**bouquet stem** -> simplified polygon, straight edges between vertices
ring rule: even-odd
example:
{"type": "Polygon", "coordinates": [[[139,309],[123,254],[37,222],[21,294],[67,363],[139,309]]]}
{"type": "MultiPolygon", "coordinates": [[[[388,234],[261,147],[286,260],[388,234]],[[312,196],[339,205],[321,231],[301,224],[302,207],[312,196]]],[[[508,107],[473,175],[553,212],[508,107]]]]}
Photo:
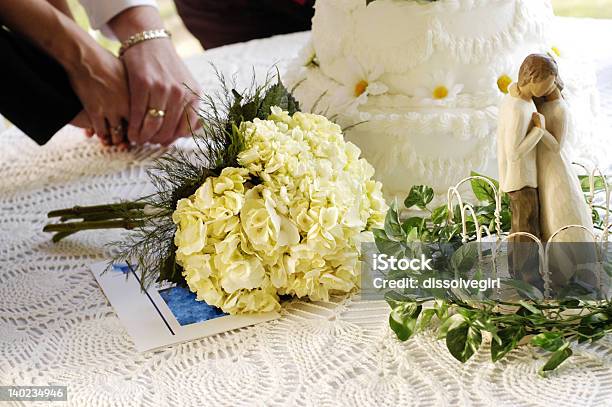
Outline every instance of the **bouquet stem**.
{"type": "Polygon", "coordinates": [[[88,230],[121,229],[131,230],[137,228],[145,226],[145,222],[147,218],[155,214],[156,209],[148,206],[142,202],[124,202],[126,203],[90,206],[76,206],[71,208],[52,211],[48,214],[48,218],[59,218],[59,223],[51,223],[46,225],[43,229],[44,232],[56,233],[53,237],[53,241],[57,242],[67,237],[80,231],[88,230]]]}
{"type": "Polygon", "coordinates": [[[48,217],[51,218],[69,216],[73,216],[80,217],[81,215],[99,213],[117,212],[136,209],[144,209],[147,204],[140,202],[127,202],[123,203],[91,206],[75,206],[71,208],[52,211],[48,213],[48,217]]]}

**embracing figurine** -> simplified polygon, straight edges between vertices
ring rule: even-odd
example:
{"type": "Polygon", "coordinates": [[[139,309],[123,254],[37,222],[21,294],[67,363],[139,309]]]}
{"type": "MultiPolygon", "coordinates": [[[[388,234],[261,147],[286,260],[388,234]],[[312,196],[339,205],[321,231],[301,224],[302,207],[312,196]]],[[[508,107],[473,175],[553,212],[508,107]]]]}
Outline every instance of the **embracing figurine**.
{"type": "MultiPolygon", "coordinates": [[[[590,211],[585,201],[577,175],[573,170],[571,162],[564,153],[563,148],[568,133],[569,111],[562,94],[563,86],[556,61],[548,55],[532,54],[526,58],[520,69],[518,82],[512,85],[500,108],[498,132],[498,156],[500,188],[509,195],[512,215],[512,226],[511,233],[526,232],[545,242],[560,229],[569,225],[579,225],[587,229],[573,228],[562,232],[552,240],[567,242],[592,242],[593,223],[590,211]]],[[[517,247],[509,254],[510,270],[514,276],[519,274],[522,279],[541,288],[540,276],[536,274],[538,262],[537,249],[530,237],[520,236],[513,240],[514,244],[521,242],[520,251],[517,247]]],[[[568,281],[575,271],[563,267],[556,270],[554,278],[557,286],[568,281]]]]}

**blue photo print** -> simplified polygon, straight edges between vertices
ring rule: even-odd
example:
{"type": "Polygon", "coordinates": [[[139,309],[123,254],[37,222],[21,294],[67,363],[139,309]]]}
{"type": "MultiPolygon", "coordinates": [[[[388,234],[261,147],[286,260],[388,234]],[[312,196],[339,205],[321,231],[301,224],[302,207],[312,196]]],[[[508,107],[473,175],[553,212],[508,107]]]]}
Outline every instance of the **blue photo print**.
{"type": "Polygon", "coordinates": [[[227,315],[220,308],[208,305],[205,301],[196,301],[196,294],[188,290],[188,288],[181,286],[177,286],[158,291],[159,293],[170,309],[181,326],[202,322],[227,315]]]}
{"type": "MultiPolygon", "coordinates": [[[[228,315],[218,308],[210,305],[203,301],[197,301],[196,294],[191,292],[187,287],[181,286],[173,286],[175,287],[166,288],[158,291],[161,297],[173,314],[180,325],[183,326],[203,322],[228,315]]],[[[125,274],[131,273],[134,269],[127,264],[114,264],[112,267],[113,271],[125,274]]],[[[137,273],[133,273],[134,277],[138,279],[137,273]]]]}

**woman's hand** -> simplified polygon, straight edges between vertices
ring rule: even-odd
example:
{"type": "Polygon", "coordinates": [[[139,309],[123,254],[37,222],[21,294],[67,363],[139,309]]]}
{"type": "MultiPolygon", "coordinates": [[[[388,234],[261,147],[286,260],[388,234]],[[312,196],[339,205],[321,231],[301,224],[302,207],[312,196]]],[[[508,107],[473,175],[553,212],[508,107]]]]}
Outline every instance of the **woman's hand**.
{"type": "MultiPolygon", "coordinates": [[[[189,135],[191,129],[197,128],[199,124],[197,116],[194,111],[199,100],[197,94],[200,90],[197,83],[179,57],[169,39],[156,39],[138,43],[127,49],[121,58],[127,70],[130,94],[130,108],[128,137],[130,141],[140,144],[149,143],[168,145],[181,136],[189,135]],[[164,112],[163,116],[148,114],[151,109],[164,112]]],[[[108,23],[119,40],[124,41],[137,32],[163,28],[163,23],[156,8],[145,6],[127,8],[108,23]]]]}
{"type": "Polygon", "coordinates": [[[134,46],[126,51],[122,58],[129,77],[131,108],[129,118],[129,129],[128,134],[130,141],[141,144],[147,142],[156,144],[169,145],[177,139],[190,134],[190,127],[197,128],[197,117],[191,106],[197,107],[197,94],[199,90],[198,84],[193,78],[178,56],[169,40],[160,39],[143,42],[134,46]],[[154,117],[147,113],[151,109],[163,110],[166,114],[162,117],[154,117]]]}

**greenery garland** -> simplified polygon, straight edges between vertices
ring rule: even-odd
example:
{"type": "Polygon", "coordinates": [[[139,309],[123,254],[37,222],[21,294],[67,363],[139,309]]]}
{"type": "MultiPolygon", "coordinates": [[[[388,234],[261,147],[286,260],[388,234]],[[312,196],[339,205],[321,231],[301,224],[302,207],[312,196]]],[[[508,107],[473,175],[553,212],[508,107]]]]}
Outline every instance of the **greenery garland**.
{"type": "MultiPolygon", "coordinates": [[[[541,376],[553,370],[572,355],[571,342],[595,342],[612,331],[612,302],[608,299],[601,301],[587,300],[569,296],[559,301],[546,300],[537,288],[515,280],[505,282],[510,285],[524,298],[515,302],[460,296],[455,292],[418,289],[388,292],[385,297],[391,308],[389,319],[390,326],[400,340],[406,341],[417,332],[433,327],[438,339],[444,339],[451,355],[463,363],[469,360],[481,346],[485,332],[491,336],[491,359],[495,363],[520,345],[528,343],[551,354],[540,370],[541,376]]],[[[477,262],[476,229],[472,219],[467,219],[468,239],[462,237],[461,216],[458,204],[450,214],[446,205],[431,209],[430,205],[434,197],[433,189],[426,186],[414,186],[403,204],[406,209],[418,208],[421,214],[401,219],[397,203],[388,211],[383,229],[373,230],[378,252],[399,257],[403,255],[409,258],[414,242],[430,243],[419,246],[420,250],[436,250],[437,244],[445,243],[456,249],[447,264],[434,266],[434,272],[428,275],[422,273],[421,278],[444,275],[445,271],[452,277],[456,272],[468,270],[477,262]]],[[[472,191],[480,203],[474,206],[479,224],[488,225],[492,233],[496,233],[494,189],[484,180],[474,179],[471,183],[472,191]]],[[[508,195],[502,195],[501,232],[509,232],[511,217],[508,195]]],[[[598,209],[605,208],[594,206],[593,217],[595,227],[601,230],[605,227],[598,209]]],[[[596,190],[603,190],[606,180],[598,176],[595,183],[596,190]]],[[[589,177],[580,177],[583,191],[589,191],[589,177]]],[[[612,276],[610,265],[605,263],[605,271],[612,276]]],[[[434,253],[429,252],[430,258],[436,258],[434,253]]]]}

